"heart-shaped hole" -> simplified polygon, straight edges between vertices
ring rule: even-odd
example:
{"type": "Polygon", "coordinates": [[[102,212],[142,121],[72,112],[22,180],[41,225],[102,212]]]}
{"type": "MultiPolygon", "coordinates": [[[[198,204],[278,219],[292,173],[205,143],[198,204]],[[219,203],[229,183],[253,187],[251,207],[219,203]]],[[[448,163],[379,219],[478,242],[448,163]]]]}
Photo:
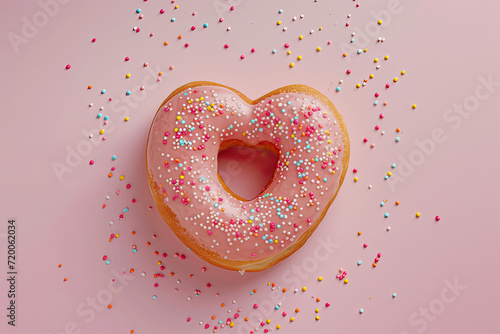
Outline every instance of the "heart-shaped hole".
{"type": "Polygon", "coordinates": [[[278,153],[273,150],[272,144],[266,142],[260,143],[256,146],[249,146],[241,142],[221,148],[218,155],[218,166],[219,180],[225,189],[229,191],[236,198],[247,201],[253,199],[263,192],[269,185],[275,173],[278,160],[278,153]]]}

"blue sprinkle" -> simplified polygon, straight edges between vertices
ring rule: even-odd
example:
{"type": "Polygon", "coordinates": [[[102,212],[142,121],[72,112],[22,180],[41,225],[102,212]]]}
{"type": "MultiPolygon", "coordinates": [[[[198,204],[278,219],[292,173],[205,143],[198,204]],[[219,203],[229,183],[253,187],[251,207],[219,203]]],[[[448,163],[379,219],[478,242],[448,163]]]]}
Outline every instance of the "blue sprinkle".
{"type": "Polygon", "coordinates": [[[279,13],[282,14],[283,12],[283,10],[281,9],[279,9],[279,13]]]}
{"type": "Polygon", "coordinates": [[[106,265],[109,265],[111,263],[109,262],[111,261],[107,260],[105,261],[106,265]]]}
{"type": "Polygon", "coordinates": [[[359,311],[360,314],[364,313],[364,309],[361,308],[359,311]]]}
{"type": "Polygon", "coordinates": [[[127,211],[130,209],[126,208],[124,210],[123,208],[123,213],[129,212],[127,211]]]}
{"type": "Polygon", "coordinates": [[[108,120],[109,118],[110,117],[106,115],[105,117],[104,115],[104,120],[108,120]]]}
{"type": "Polygon", "coordinates": [[[396,293],[393,293],[392,296],[394,298],[396,298],[396,293]]]}
{"type": "Polygon", "coordinates": [[[274,54],[276,54],[277,50],[276,52],[276,49],[273,49],[272,52],[274,54]]]}
{"type": "Polygon", "coordinates": [[[157,296],[155,295],[151,298],[154,300],[158,299],[157,298],[157,296]]]}
{"type": "Polygon", "coordinates": [[[135,253],[137,252],[137,249],[134,248],[132,251],[135,253]]]}
{"type": "Polygon", "coordinates": [[[101,92],[101,94],[105,94],[106,93],[106,89],[102,89],[101,92]]]}
{"type": "Polygon", "coordinates": [[[174,16],[172,19],[171,17],[171,22],[176,22],[174,21],[176,20],[174,16]]]}
{"type": "Polygon", "coordinates": [[[385,218],[388,218],[389,217],[389,213],[386,212],[384,215],[385,218]]]}
{"type": "Polygon", "coordinates": [[[358,49],[357,52],[359,54],[363,53],[362,52],[362,49],[358,49]]]}
{"type": "Polygon", "coordinates": [[[140,13],[141,11],[141,9],[139,7],[136,11],[136,13],[140,13]]]}
{"type": "Polygon", "coordinates": [[[394,163],[390,166],[393,168],[397,167],[396,166],[396,164],[394,163]]]}
{"type": "Polygon", "coordinates": [[[378,101],[374,101],[374,104],[375,106],[378,105],[378,101]]]}
{"type": "Polygon", "coordinates": [[[99,112],[97,115],[97,118],[101,118],[102,116],[101,112],[100,114],[99,112]]]}
{"type": "Polygon", "coordinates": [[[203,27],[206,28],[208,27],[208,23],[204,23],[203,27]]]}
{"type": "Polygon", "coordinates": [[[336,87],[336,91],[339,92],[340,92],[341,88],[340,87],[336,87]]]}
{"type": "Polygon", "coordinates": [[[354,38],[352,38],[350,42],[353,43],[354,42],[354,38]]]}
{"type": "Polygon", "coordinates": [[[381,201],[380,206],[384,206],[385,204],[386,203],[382,202],[381,201]]]}
{"type": "Polygon", "coordinates": [[[127,90],[126,94],[127,96],[131,94],[131,91],[129,90],[127,90]]]}
{"type": "Polygon", "coordinates": [[[396,137],[395,140],[397,142],[401,141],[400,140],[400,137],[396,137]]]}
{"type": "Polygon", "coordinates": [[[117,158],[117,156],[115,155],[114,156],[113,154],[112,159],[114,162],[117,158]]]}
{"type": "Polygon", "coordinates": [[[362,261],[360,260],[358,260],[357,264],[360,265],[362,264],[362,261]]]}
{"type": "Polygon", "coordinates": [[[390,177],[387,175],[385,175],[384,178],[386,180],[390,177]]]}

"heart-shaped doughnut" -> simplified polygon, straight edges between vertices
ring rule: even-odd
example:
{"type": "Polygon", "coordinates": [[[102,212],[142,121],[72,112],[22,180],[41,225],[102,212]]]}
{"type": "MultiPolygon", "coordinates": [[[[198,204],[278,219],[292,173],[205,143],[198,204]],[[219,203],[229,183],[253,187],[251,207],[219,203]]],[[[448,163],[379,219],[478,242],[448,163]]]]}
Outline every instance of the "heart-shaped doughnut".
{"type": "Polygon", "coordinates": [[[146,152],[147,171],[150,188],[160,214],[179,238],[201,258],[217,266],[232,270],[261,271],[286,258],[301,247],[320,223],[337,194],[343,181],[349,161],[349,139],[343,119],[331,101],[318,91],[303,85],[290,85],[273,91],[256,100],[251,100],[235,89],[211,82],[199,81],[182,86],[167,97],[158,110],[150,128],[146,152]],[[234,145],[268,148],[277,154],[278,162],[273,177],[262,193],[252,200],[245,200],[233,194],[219,177],[217,158],[219,151],[234,145]]]}

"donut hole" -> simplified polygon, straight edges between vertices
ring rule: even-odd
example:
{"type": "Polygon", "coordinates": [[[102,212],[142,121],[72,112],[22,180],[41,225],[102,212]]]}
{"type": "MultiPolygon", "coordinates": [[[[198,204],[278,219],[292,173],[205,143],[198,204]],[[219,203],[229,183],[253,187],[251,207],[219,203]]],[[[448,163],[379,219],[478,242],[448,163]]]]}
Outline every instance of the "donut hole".
{"type": "Polygon", "coordinates": [[[219,180],[224,188],[235,197],[241,200],[248,201],[254,199],[264,191],[270,184],[274,176],[279,157],[278,152],[268,149],[268,145],[261,143],[257,146],[249,146],[245,144],[238,143],[219,149],[218,158],[218,172],[219,180]]]}

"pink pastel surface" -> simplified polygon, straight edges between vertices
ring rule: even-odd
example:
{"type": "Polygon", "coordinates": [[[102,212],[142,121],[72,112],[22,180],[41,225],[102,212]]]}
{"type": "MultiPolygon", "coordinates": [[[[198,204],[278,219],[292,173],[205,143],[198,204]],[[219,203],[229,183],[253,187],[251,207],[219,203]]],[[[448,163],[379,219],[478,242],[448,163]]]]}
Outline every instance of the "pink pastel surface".
{"type": "Polygon", "coordinates": [[[2,278],[0,282],[0,333],[201,333],[208,333],[241,308],[233,328],[219,328],[217,332],[248,333],[256,327],[286,333],[477,333],[500,333],[498,322],[498,217],[500,190],[499,157],[500,51],[495,33],[499,30],[497,16],[500,5],[496,2],[416,1],[358,1],[307,1],[161,1],[62,1],[49,8],[31,0],[4,4],[1,23],[1,100],[0,249],[2,278]],[[146,178],[145,151],[148,129],[158,106],[177,87],[196,80],[208,80],[231,86],[253,99],[284,85],[299,83],[313,87],[331,99],[343,116],[351,139],[350,170],[334,204],[311,239],[294,255],[264,272],[240,274],[210,266],[186,249],[164,222],[154,207],[146,178]],[[17,327],[7,326],[7,219],[17,219],[17,327]],[[37,19],[37,31],[26,31],[17,52],[8,39],[23,35],[22,26],[37,19]],[[340,266],[347,271],[348,285],[336,279],[340,266]],[[376,269],[371,265],[379,252],[381,256],[376,269]],[[140,21],[136,9],[141,7],[144,18],[140,21]],[[109,115],[109,125],[103,126],[104,115],[109,115]],[[96,132],[104,128],[106,141],[96,132]],[[260,323],[271,318],[271,324],[261,327],[260,323]],[[366,87],[354,88],[366,78],[366,87]],[[334,90],[342,78],[341,92],[334,90]],[[274,293],[267,282],[276,282],[274,293]],[[270,308],[282,302],[278,311],[270,308]],[[52,16],[40,14],[45,8],[52,16]],[[110,234],[120,234],[110,242],[110,234]],[[393,176],[383,180],[389,170],[393,176]],[[350,55],[342,57],[345,47],[350,55]]]}

